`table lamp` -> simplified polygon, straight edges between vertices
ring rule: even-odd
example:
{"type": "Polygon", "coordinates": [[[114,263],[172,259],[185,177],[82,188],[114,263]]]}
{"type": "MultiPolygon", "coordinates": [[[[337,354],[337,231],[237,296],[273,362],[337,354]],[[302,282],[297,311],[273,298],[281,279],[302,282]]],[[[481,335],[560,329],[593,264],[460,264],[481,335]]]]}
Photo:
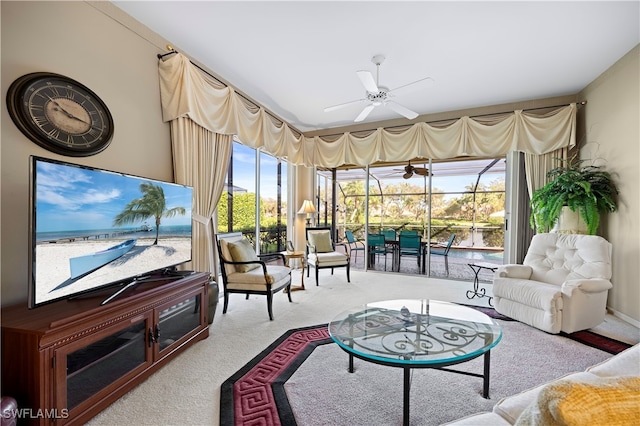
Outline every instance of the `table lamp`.
{"type": "Polygon", "coordinates": [[[314,213],[318,213],[314,205],[311,200],[304,200],[302,205],[298,212],[296,213],[301,214],[305,214],[307,215],[306,220],[306,226],[310,228],[311,222],[311,217],[314,213]]]}

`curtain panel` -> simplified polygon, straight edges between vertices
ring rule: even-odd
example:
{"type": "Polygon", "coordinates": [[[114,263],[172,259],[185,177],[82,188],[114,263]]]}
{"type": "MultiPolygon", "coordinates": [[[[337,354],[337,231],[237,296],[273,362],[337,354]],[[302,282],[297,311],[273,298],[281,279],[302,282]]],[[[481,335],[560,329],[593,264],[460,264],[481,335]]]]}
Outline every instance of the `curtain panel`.
{"type": "Polygon", "coordinates": [[[374,131],[356,134],[348,132],[338,136],[309,138],[295,132],[288,124],[275,120],[261,107],[250,106],[233,88],[224,86],[204,74],[182,54],[177,53],[160,60],[159,68],[163,121],[170,121],[180,117],[188,117],[199,125],[213,132],[234,135],[245,145],[262,150],[296,165],[312,166],[331,168],[343,165],[365,166],[380,161],[407,161],[415,158],[450,159],[461,156],[497,156],[516,151],[539,155],[576,144],[576,104],[567,105],[542,114],[518,110],[514,112],[487,117],[462,117],[444,124],[420,122],[399,130],[379,128],[374,131]]]}
{"type": "Polygon", "coordinates": [[[186,266],[193,270],[210,272],[215,280],[217,268],[216,246],[214,242],[214,236],[216,232],[216,208],[224,188],[225,180],[233,145],[232,136],[216,134],[198,125],[186,117],[181,117],[171,121],[171,136],[174,172],[176,183],[192,186],[194,191],[193,220],[193,256],[191,264],[186,266]]]}

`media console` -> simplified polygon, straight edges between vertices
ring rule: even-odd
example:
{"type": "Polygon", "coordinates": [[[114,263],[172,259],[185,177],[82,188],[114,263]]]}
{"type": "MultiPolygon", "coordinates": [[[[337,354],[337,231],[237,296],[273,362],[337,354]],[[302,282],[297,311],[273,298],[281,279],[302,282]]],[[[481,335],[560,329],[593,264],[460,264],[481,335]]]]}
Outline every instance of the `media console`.
{"type": "Polygon", "coordinates": [[[183,350],[200,340],[208,337],[208,303],[209,273],[197,273],[181,277],[163,277],[139,284],[108,304],[100,305],[105,295],[60,301],[29,310],[26,304],[2,308],[2,393],[16,399],[22,418],[19,423],[44,425],[83,424],[141,382],[183,350]]]}

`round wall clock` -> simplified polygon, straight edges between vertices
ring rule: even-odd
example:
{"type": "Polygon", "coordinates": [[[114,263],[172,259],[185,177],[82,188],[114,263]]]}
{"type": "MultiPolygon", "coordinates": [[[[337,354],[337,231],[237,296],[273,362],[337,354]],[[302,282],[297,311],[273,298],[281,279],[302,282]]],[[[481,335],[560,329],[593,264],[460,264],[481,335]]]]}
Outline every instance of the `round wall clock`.
{"type": "Polygon", "coordinates": [[[8,112],[16,125],[29,139],[46,149],[59,154],[76,157],[93,155],[103,151],[110,143],[114,129],[113,119],[106,105],[94,92],[75,80],[58,74],[39,72],[24,75],[13,82],[8,90],[7,99],[8,112]]]}

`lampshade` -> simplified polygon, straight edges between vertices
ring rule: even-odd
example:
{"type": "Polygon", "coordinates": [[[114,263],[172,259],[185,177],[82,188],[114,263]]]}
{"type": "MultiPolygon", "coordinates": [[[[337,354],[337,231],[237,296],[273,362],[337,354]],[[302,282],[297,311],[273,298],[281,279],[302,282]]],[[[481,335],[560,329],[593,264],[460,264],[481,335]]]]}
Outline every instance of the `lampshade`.
{"type": "Polygon", "coordinates": [[[304,200],[302,205],[298,212],[296,213],[301,214],[309,214],[316,213],[317,211],[314,205],[311,200],[304,200]]]}

